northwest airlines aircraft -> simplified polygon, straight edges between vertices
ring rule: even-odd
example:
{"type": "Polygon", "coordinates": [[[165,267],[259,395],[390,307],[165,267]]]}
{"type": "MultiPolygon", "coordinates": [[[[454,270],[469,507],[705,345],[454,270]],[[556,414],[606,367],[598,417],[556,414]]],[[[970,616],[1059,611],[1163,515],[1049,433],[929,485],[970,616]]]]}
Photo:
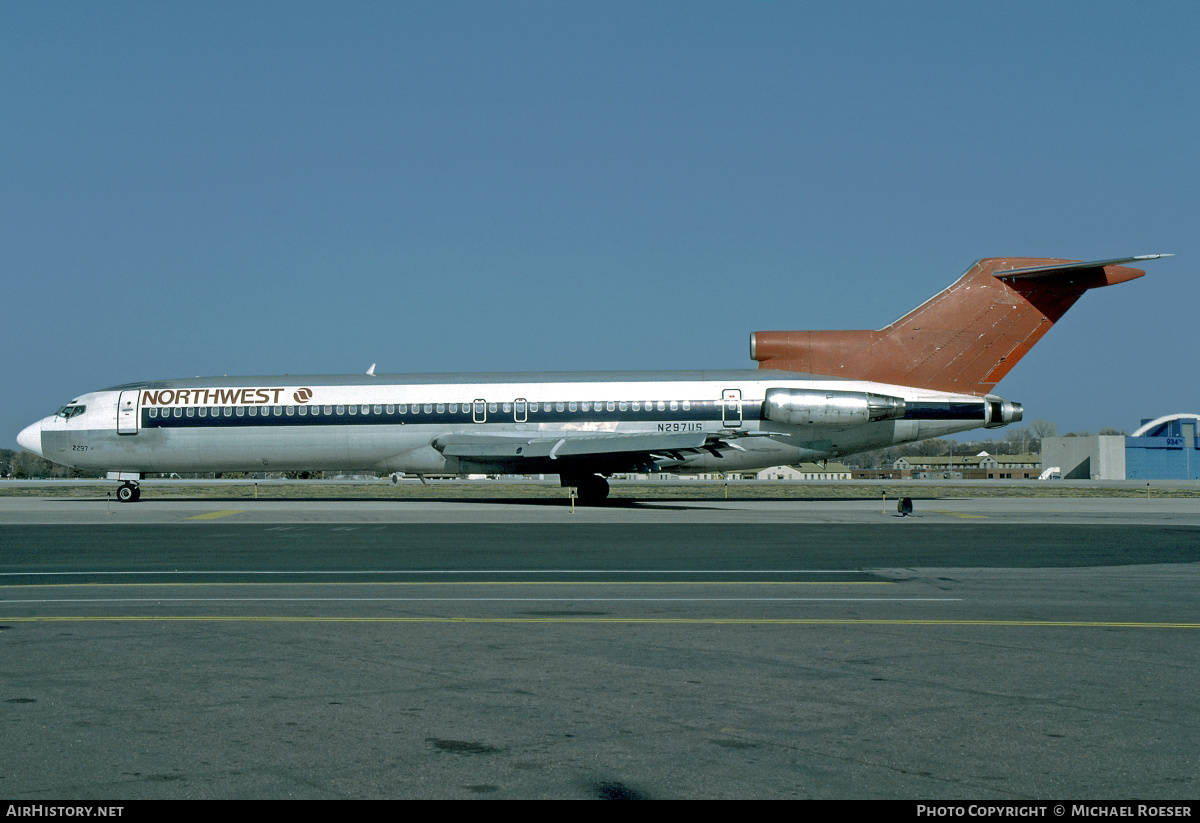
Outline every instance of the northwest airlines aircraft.
{"type": "Polygon", "coordinates": [[[19,445],[55,462],[83,469],[102,470],[119,483],[118,500],[137,501],[146,472],[361,470],[418,474],[555,473],[584,500],[599,501],[608,495],[607,477],[619,472],[722,472],[825,459],[982,427],[995,428],[1022,419],[1022,406],[992,394],[994,387],[1086,290],[1139,278],[1145,272],[1121,265],[1166,254],[1088,262],[1033,258],[989,258],[975,263],[955,284],[879,331],[762,331],[751,334],[750,353],[759,369],[732,371],[466,374],[205,378],[137,382],[85,394],[19,433],[19,445]]]}

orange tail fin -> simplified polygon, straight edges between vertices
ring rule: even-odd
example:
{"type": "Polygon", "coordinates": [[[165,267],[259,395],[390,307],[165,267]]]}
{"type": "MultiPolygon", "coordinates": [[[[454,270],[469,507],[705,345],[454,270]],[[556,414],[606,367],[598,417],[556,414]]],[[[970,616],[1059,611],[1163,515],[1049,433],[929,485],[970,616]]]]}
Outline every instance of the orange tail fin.
{"type": "Polygon", "coordinates": [[[1087,289],[1117,284],[1143,276],[1145,271],[1120,264],[1170,255],[1149,255],[1140,257],[1088,262],[1038,258],[989,258],[978,261],[958,281],[884,329],[876,331],[762,331],[751,334],[751,356],[764,368],[851,378],[980,395],[989,394],[995,386],[1087,289]]]}

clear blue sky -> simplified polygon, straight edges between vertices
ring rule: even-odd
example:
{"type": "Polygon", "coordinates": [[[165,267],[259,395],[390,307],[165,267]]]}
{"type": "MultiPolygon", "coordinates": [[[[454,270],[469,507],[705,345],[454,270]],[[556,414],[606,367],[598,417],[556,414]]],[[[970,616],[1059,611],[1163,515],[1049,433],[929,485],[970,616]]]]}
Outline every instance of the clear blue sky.
{"type": "Polygon", "coordinates": [[[435,371],[750,368],[746,336],[756,329],[880,328],[942,288],[981,256],[1020,255],[1092,259],[1173,251],[1137,282],[1089,293],[997,389],[1063,431],[1136,426],[1141,417],[1200,409],[1195,321],[1200,315],[1200,4],[1190,2],[738,2],[107,3],[7,2],[0,5],[0,269],[3,275],[0,434],[14,447],[17,430],[85,391],[140,379],[219,374],[329,373],[435,371]]]}

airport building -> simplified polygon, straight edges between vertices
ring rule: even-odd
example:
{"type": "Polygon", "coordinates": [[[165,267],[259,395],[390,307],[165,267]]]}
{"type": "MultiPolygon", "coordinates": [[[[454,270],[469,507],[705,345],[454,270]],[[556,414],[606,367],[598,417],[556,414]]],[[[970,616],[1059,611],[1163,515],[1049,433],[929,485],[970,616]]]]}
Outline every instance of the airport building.
{"type": "Polygon", "coordinates": [[[1200,479],[1200,444],[1197,440],[1197,432],[1200,427],[1200,414],[1184,413],[1143,420],[1141,426],[1130,435],[1105,435],[1081,437],[1050,437],[1042,439],[1042,465],[1064,479],[1124,480],[1128,479],[1165,480],[1200,479]]]}
{"type": "Polygon", "coordinates": [[[976,455],[946,456],[910,456],[898,458],[893,465],[894,469],[914,478],[939,477],[947,479],[1023,479],[1038,478],[1040,471],[1040,457],[1033,454],[1007,455],[993,455],[983,452],[976,455]]]}
{"type": "Polygon", "coordinates": [[[757,472],[754,477],[760,480],[847,480],[851,479],[851,470],[842,463],[834,462],[820,463],[808,462],[790,466],[776,466],[757,472]]]}

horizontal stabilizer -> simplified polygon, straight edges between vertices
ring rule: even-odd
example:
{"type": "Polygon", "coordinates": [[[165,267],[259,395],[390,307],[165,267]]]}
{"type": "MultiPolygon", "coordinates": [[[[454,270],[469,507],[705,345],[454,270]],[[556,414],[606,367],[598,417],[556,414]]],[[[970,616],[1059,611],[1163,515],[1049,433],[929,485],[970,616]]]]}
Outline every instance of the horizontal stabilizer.
{"type": "Polygon", "coordinates": [[[1173,256],[1169,254],[1155,254],[1088,262],[1073,262],[1055,265],[1039,266],[1016,269],[1001,269],[992,272],[993,276],[1002,279],[1022,279],[1053,276],[1078,271],[1102,269],[1107,266],[1113,266],[1173,256]]]}

